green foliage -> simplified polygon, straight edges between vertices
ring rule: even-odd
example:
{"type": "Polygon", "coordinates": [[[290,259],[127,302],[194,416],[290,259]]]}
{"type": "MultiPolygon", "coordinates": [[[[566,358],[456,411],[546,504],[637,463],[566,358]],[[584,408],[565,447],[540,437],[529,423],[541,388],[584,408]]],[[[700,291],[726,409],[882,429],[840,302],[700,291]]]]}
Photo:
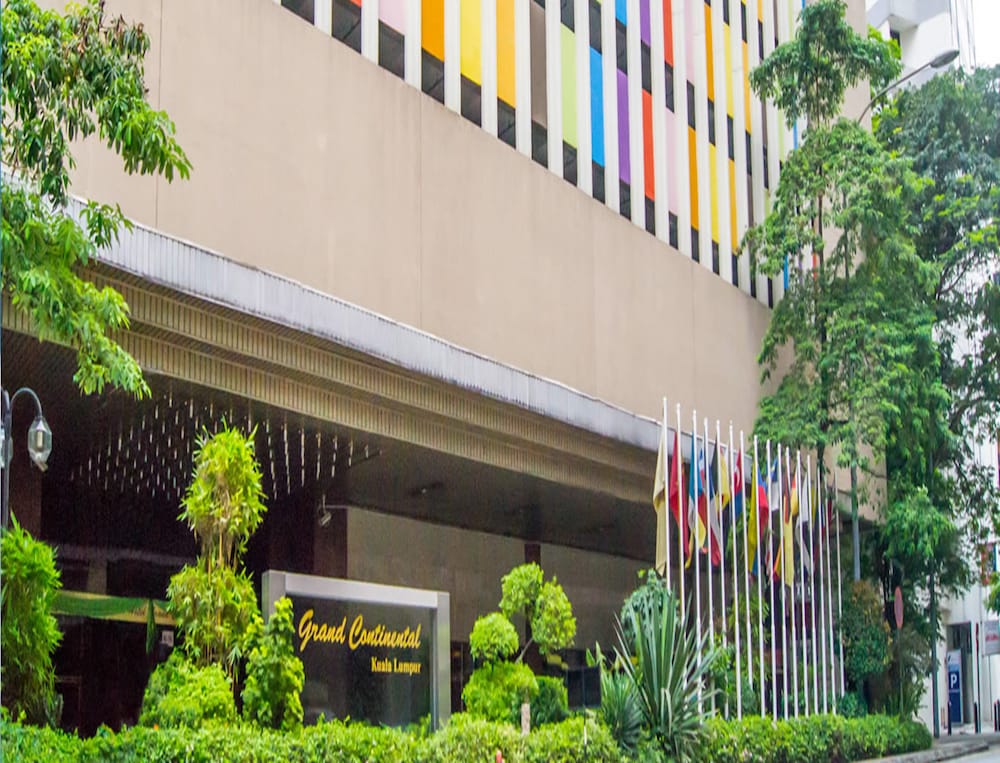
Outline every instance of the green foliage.
{"type": "Polygon", "coordinates": [[[632,678],[615,663],[609,664],[602,654],[598,645],[596,659],[600,668],[601,702],[601,717],[610,734],[623,752],[634,753],[638,746],[642,731],[643,717],[636,688],[632,678]]]}
{"type": "Polygon", "coordinates": [[[462,692],[462,698],[466,709],[471,716],[495,722],[504,722],[520,725],[520,710],[522,703],[533,702],[539,691],[538,681],[529,667],[521,662],[500,662],[485,664],[474,671],[462,692]]]}
{"type": "Polygon", "coordinates": [[[520,615],[524,617],[531,630],[531,639],[522,650],[522,656],[531,643],[535,643],[542,657],[572,645],[576,630],[576,621],[572,614],[571,604],[555,578],[545,583],[542,569],[535,562],[517,566],[503,577],[500,610],[508,620],[520,615]]]}
{"type": "Polygon", "coordinates": [[[241,557],[250,536],[260,524],[267,509],[262,502],[261,473],[254,454],[253,431],[248,436],[235,429],[225,428],[214,435],[202,434],[195,454],[193,479],[186,493],[180,518],[187,522],[199,541],[201,550],[196,564],[186,566],[171,578],[168,590],[168,607],[183,637],[184,651],[199,665],[222,664],[231,677],[236,664],[245,652],[248,630],[261,619],[256,594],[249,578],[241,568],[241,557]]]}
{"type": "Polygon", "coordinates": [[[144,694],[142,709],[139,721],[143,726],[158,726],[166,728],[182,727],[193,728],[212,723],[226,724],[236,722],[236,708],[228,678],[219,665],[197,667],[185,659],[180,652],[175,652],[153,671],[144,694]]]}
{"type": "Polygon", "coordinates": [[[600,761],[604,763],[617,763],[623,759],[607,729],[591,718],[578,716],[573,718],[541,727],[524,739],[524,751],[522,760],[526,763],[586,763],[592,761],[600,761]]]}
{"type": "Polygon", "coordinates": [[[846,4],[841,0],[819,0],[804,6],[794,38],[778,46],[750,75],[751,86],[761,97],[771,101],[783,112],[789,128],[804,116],[811,128],[834,119],[840,112],[844,95],[848,88],[866,80],[878,90],[896,77],[901,68],[890,47],[879,38],[863,37],[857,34],[845,18],[846,4]]]}
{"type": "Polygon", "coordinates": [[[549,676],[537,676],[536,680],[538,685],[538,693],[531,703],[530,711],[532,728],[547,724],[559,723],[563,721],[569,716],[567,688],[563,679],[549,676]]]}
{"type": "Polygon", "coordinates": [[[885,619],[881,597],[868,581],[855,581],[850,586],[843,607],[843,615],[838,627],[844,650],[844,669],[848,679],[856,687],[861,687],[868,678],[880,674],[889,663],[889,626],[885,619]]]}
{"type": "Polygon", "coordinates": [[[868,715],[868,709],[867,702],[863,694],[859,691],[849,691],[840,697],[837,702],[837,710],[838,714],[845,718],[860,718],[868,715]]]}
{"type": "Polygon", "coordinates": [[[516,630],[507,617],[499,612],[495,612],[477,619],[469,638],[471,656],[475,659],[486,663],[490,663],[508,659],[517,652],[519,645],[519,639],[516,630]]]}
{"type": "Polygon", "coordinates": [[[120,18],[109,21],[99,0],[86,0],[62,13],[40,10],[33,0],[7,0],[2,9],[2,61],[3,165],[17,174],[16,181],[2,183],[2,289],[10,294],[14,307],[28,315],[42,338],[67,344],[77,351],[78,370],[73,378],[85,393],[99,392],[108,384],[142,396],[150,393],[137,363],[110,335],[129,326],[129,309],[120,293],[109,287],[99,288],[81,276],[80,268],[115,240],[126,222],[119,208],[88,202],[78,222],[67,208],[70,171],[75,165],[70,145],[93,134],[123,159],[125,173],[158,174],[168,179],[189,177],[190,163],[174,137],[174,126],[166,114],[149,105],[142,62],[150,44],[141,24],[131,25],[120,18]]]}
{"type": "Polygon", "coordinates": [[[665,755],[679,763],[693,759],[701,729],[709,714],[699,706],[698,690],[701,686],[706,709],[715,691],[705,684],[717,655],[706,634],[699,643],[693,629],[688,627],[687,618],[679,615],[672,595],[666,595],[659,611],[634,608],[627,603],[623,610],[623,620],[629,621],[628,632],[636,635],[629,641],[626,637],[626,626],[618,622],[617,662],[635,687],[645,727],[665,755]]]}
{"type": "Polygon", "coordinates": [[[742,763],[749,760],[759,763],[826,763],[830,761],[852,761],[925,750],[931,746],[930,735],[922,724],[885,716],[871,716],[853,719],[830,715],[818,715],[777,721],[755,716],[746,717],[741,721],[725,721],[717,718],[709,721],[699,749],[699,759],[722,763],[742,763]]]}
{"type": "Polygon", "coordinates": [[[505,763],[522,763],[521,753],[522,743],[519,729],[507,723],[497,723],[461,714],[452,715],[447,725],[430,737],[417,759],[422,763],[494,763],[496,751],[501,751],[505,763]]]}
{"type": "Polygon", "coordinates": [[[2,567],[2,674],[3,704],[16,718],[23,714],[30,723],[57,725],[61,711],[61,696],[55,692],[52,655],[63,637],[51,612],[56,592],[61,588],[60,574],[56,568],[53,549],[27,532],[11,514],[9,529],[3,532],[0,542],[0,563],[2,567]]]}
{"type": "Polygon", "coordinates": [[[293,644],[295,633],[292,616],[292,601],[285,596],[276,602],[275,611],[262,629],[258,623],[252,627],[248,640],[251,646],[247,661],[247,677],[242,695],[244,717],[262,726],[285,730],[295,729],[302,725],[303,711],[300,696],[304,683],[304,669],[301,661],[295,654],[293,644]]]}

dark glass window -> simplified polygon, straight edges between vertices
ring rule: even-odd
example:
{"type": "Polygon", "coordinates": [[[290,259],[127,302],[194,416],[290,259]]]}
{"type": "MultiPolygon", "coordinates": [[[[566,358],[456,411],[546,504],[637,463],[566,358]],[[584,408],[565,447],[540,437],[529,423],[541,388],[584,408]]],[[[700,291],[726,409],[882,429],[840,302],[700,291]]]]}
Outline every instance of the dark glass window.
{"type": "Polygon", "coordinates": [[[631,191],[630,186],[623,181],[619,181],[619,210],[621,215],[631,220],[631,191]]]}
{"type": "Polygon", "coordinates": [[[515,109],[502,100],[498,99],[497,104],[498,128],[498,137],[513,148],[516,144],[516,132],[515,109]]]}
{"type": "Polygon", "coordinates": [[[593,197],[602,203],[606,202],[605,183],[605,172],[604,168],[595,162],[592,163],[593,183],[593,197]]]}
{"type": "Polygon", "coordinates": [[[715,105],[713,101],[709,99],[708,104],[708,135],[710,144],[715,146],[716,142],[715,115],[715,105]]]}
{"type": "Polygon", "coordinates": [[[462,116],[477,125],[481,125],[481,90],[480,86],[463,76],[460,81],[461,97],[461,110],[462,116]]]}
{"type": "Polygon", "coordinates": [[[700,238],[698,230],[693,227],[691,229],[691,243],[692,257],[695,262],[700,262],[700,238]]]}
{"type": "Polygon", "coordinates": [[[695,93],[693,84],[687,81],[687,108],[688,126],[693,129],[695,128],[695,93]]]}
{"type": "Polygon", "coordinates": [[[565,180],[571,184],[576,185],[578,172],[577,167],[577,149],[565,142],[562,143],[563,158],[563,176],[565,180]]]}
{"type": "Polygon", "coordinates": [[[729,2],[723,0],[723,17],[725,25],[730,25],[730,13],[729,2]]]}
{"type": "Polygon", "coordinates": [[[589,0],[589,11],[590,27],[589,31],[590,37],[590,46],[600,53],[602,51],[601,32],[601,7],[598,0],[589,0]]]}
{"type": "Polygon", "coordinates": [[[422,91],[441,103],[444,103],[444,82],[443,77],[444,73],[443,62],[433,56],[424,50],[422,53],[422,91]]]}
{"type": "Polygon", "coordinates": [[[747,42],[748,40],[747,9],[746,2],[741,2],[741,34],[743,42],[747,42]]]}
{"type": "Polygon", "coordinates": [[[314,24],[314,0],[281,0],[281,6],[303,19],[311,24],[314,24]]]}
{"type": "Polygon", "coordinates": [[[574,3],[567,0],[561,0],[561,22],[572,31],[575,31],[575,22],[574,3]]]}
{"type": "Polygon", "coordinates": [[[617,68],[627,74],[628,72],[626,44],[626,31],[625,27],[621,22],[616,20],[616,40],[617,62],[617,68]]]}
{"type": "Polygon", "coordinates": [[[713,271],[716,275],[720,275],[720,248],[718,243],[713,240],[711,245],[712,257],[712,267],[713,271]]]}
{"type": "Polygon", "coordinates": [[[401,78],[404,76],[404,45],[403,36],[397,31],[380,21],[379,26],[379,65],[401,78]]]}
{"type": "Polygon", "coordinates": [[[655,235],[655,204],[653,200],[645,196],[645,218],[644,222],[646,231],[651,235],[655,235]]]}
{"type": "Polygon", "coordinates": [[[728,156],[730,160],[735,160],[735,150],[734,127],[734,123],[733,118],[727,115],[727,134],[728,156]]]}
{"type": "Polygon", "coordinates": [[[676,249],[679,245],[678,240],[678,217],[672,213],[668,213],[668,233],[669,245],[676,249]]]}
{"type": "Polygon", "coordinates": [[[333,15],[332,22],[333,36],[346,44],[357,52],[361,51],[361,32],[360,28],[361,18],[361,8],[348,0],[333,0],[333,15]]]}
{"type": "Polygon", "coordinates": [[[738,257],[736,254],[731,254],[731,279],[734,286],[739,286],[738,257]]]}
{"type": "Polygon", "coordinates": [[[665,105],[670,111],[674,111],[674,73],[673,68],[669,63],[665,63],[665,105]]]}
{"type": "Polygon", "coordinates": [[[642,76],[642,89],[648,92],[652,93],[651,76],[651,55],[650,48],[645,43],[641,43],[640,49],[642,76]]]}
{"type": "Polygon", "coordinates": [[[547,167],[547,132],[546,128],[533,120],[532,125],[532,159],[542,165],[547,167]]]}

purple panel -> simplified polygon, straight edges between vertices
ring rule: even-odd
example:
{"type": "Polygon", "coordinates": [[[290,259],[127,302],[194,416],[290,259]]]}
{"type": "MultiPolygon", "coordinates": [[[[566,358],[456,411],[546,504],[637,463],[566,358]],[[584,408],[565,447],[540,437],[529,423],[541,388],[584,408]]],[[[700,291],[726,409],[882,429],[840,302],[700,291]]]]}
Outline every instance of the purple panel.
{"type": "Polygon", "coordinates": [[[620,70],[616,70],[617,76],[618,112],[618,144],[620,179],[627,184],[631,183],[630,168],[628,99],[627,92],[627,76],[620,70]]]}
{"type": "Polygon", "coordinates": [[[639,0],[640,34],[642,41],[648,45],[651,45],[650,6],[650,0],[639,0]]]}

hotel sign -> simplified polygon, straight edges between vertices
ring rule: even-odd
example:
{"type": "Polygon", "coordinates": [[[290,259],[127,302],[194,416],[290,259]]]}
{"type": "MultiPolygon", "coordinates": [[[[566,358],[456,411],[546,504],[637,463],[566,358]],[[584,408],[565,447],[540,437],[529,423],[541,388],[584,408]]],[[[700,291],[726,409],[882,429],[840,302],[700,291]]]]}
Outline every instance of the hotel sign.
{"type": "Polygon", "coordinates": [[[280,596],[288,596],[292,602],[296,653],[303,662],[305,678],[302,700],[307,722],[323,716],[362,719],[375,724],[404,725],[429,716],[435,724],[446,721],[450,705],[450,660],[449,597],[447,593],[272,571],[264,573],[263,596],[269,614],[280,596]]]}

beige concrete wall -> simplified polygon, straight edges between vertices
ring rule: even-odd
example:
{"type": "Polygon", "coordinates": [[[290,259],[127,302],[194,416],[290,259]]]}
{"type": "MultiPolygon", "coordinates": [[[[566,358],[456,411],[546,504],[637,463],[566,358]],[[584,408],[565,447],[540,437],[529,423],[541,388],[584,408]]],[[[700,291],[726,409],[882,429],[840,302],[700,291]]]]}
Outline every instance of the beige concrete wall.
{"type": "MultiPolygon", "coordinates": [[[[497,610],[501,594],[500,579],[513,567],[524,562],[524,545],[521,540],[443,526],[352,508],[348,517],[348,578],[373,582],[446,591],[451,594],[452,640],[467,641],[476,617],[497,610]]],[[[577,648],[592,648],[596,640],[607,650],[613,645],[613,618],[619,611],[625,596],[637,586],[636,572],[645,566],[636,561],[543,543],[540,562],[547,576],[556,575],[571,602],[578,625],[577,648]]]]}
{"type": "Polygon", "coordinates": [[[195,168],[190,182],[170,184],[149,179],[124,179],[98,146],[80,150],[75,192],[102,200],[117,200],[135,219],[254,266],[272,270],[490,356],[638,412],[656,417],[662,396],[749,429],[758,395],[755,357],[769,312],[761,305],[542,168],[268,0],[116,0],[113,10],[143,20],[154,38],[146,69],[154,103],[169,112],[195,168]]]}

